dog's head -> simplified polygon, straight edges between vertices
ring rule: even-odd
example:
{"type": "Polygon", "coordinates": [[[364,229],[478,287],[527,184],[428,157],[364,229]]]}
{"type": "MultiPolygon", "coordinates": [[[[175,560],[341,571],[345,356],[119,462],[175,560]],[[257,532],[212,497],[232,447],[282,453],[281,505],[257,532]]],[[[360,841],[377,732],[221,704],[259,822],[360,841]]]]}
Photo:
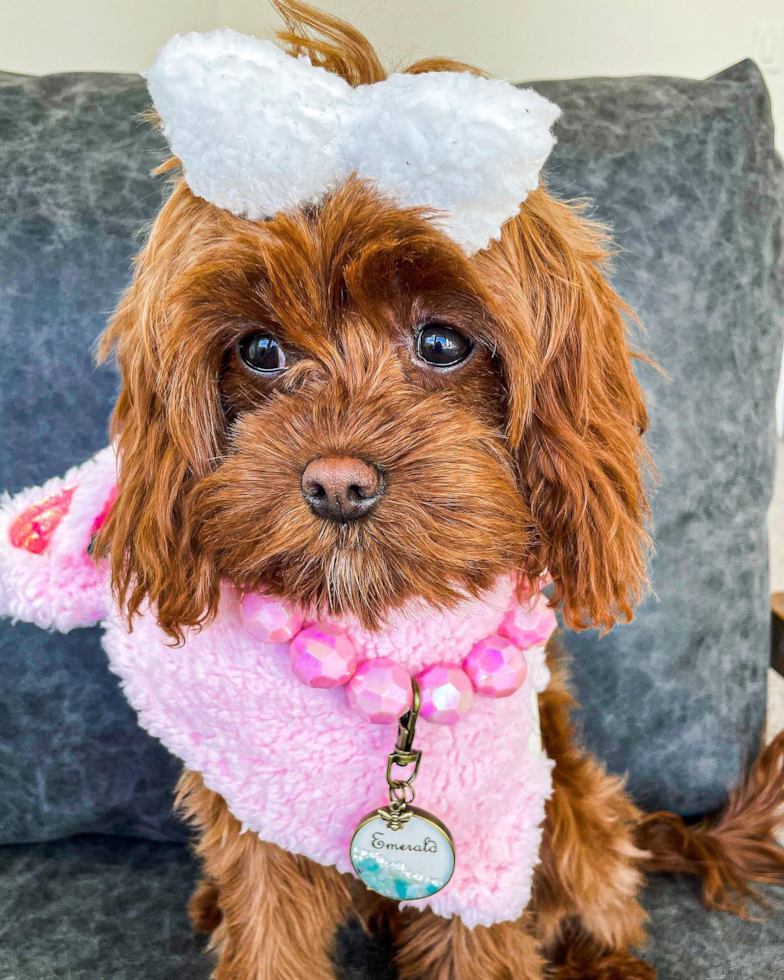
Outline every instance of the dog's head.
{"type": "MultiPolygon", "coordinates": [[[[543,188],[532,193],[493,245],[470,258],[420,210],[399,208],[361,179],[350,178],[317,207],[290,210],[264,222],[241,219],[193,195],[180,179],[152,228],[137,269],[104,340],[104,354],[116,348],[124,382],[112,424],[121,457],[120,495],[95,545],[98,555],[108,555],[117,596],[131,618],[147,600],[155,604],[161,626],[174,637],[216,613],[221,579],[335,613],[352,612],[370,626],[412,597],[440,606],[488,588],[499,574],[514,572],[533,587],[547,568],[568,625],[606,627],[629,616],[644,581],[647,509],[643,486],[645,409],[627,345],[623,304],[603,276],[605,236],[573,206],[555,201],[543,188]]],[[[310,50],[353,83],[378,81],[380,67],[366,41],[344,28],[340,40],[310,50]]]]}

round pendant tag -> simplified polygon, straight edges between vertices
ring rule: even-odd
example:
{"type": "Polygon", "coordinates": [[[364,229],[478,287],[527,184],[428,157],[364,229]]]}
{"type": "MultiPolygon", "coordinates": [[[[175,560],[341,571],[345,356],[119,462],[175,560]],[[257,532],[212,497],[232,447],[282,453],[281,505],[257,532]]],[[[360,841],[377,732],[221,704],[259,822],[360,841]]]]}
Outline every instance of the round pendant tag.
{"type": "Polygon", "coordinates": [[[443,889],[452,876],[455,865],[455,851],[450,832],[436,817],[416,807],[408,806],[393,815],[383,809],[372,811],[361,821],[352,838],[350,854],[354,870],[367,887],[388,898],[400,900],[414,900],[428,897],[443,889]]]}

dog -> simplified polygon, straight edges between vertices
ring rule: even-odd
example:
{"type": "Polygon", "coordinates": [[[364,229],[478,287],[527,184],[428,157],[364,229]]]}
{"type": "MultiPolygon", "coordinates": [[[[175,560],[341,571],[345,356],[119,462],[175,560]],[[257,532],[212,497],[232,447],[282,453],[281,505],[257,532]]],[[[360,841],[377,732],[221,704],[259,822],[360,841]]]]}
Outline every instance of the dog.
{"type": "MultiPolygon", "coordinates": [[[[487,595],[507,576],[521,597],[559,610],[567,627],[607,629],[629,618],[644,593],[650,540],[646,481],[652,469],[643,438],[648,420],[627,334],[631,314],[605,277],[610,241],[580,206],[556,200],[540,183],[486,246],[468,254],[422,207],[402,206],[357,173],[349,173],[319,198],[254,221],[195,193],[174,158],[160,170],[175,173],[173,187],[138,258],[136,273],[102,340],[100,358],[117,357],[123,385],[112,419],[113,452],[88,472],[50,489],[47,526],[74,519],[70,488],[104,474],[78,541],[89,540],[91,556],[85,589],[110,580],[117,616],[107,649],[122,674],[128,630],[154,643],[139,617],[153,620],[155,652],[184,651],[224,615],[227,591],[270,597],[289,609],[354,623],[361,636],[383,635],[393,617],[409,607],[449,612],[487,595]]],[[[639,888],[649,870],[701,874],[708,905],[740,911],[754,881],[781,881],[784,859],[774,837],[784,790],[782,737],[762,755],[722,816],[689,827],[673,814],[642,815],[617,779],[578,745],[565,658],[553,639],[547,645],[547,686],[535,693],[545,757],[552,761],[528,900],[512,920],[476,921],[382,898],[334,867],[249,831],[210,779],[186,764],[176,803],[195,828],[203,876],[189,907],[194,927],[211,935],[216,980],[319,980],[331,978],[336,928],[354,916],[393,935],[398,973],[405,980],[652,980],[656,971],[636,955],[646,940],[639,888]]],[[[279,0],[288,50],[354,87],[382,83],[387,76],[369,42],[351,26],[294,0],[279,0]]],[[[48,546],[26,498],[13,513],[12,542],[33,562],[48,546]]],[[[408,67],[403,79],[440,72],[479,75],[466,65],[432,58],[408,67]]],[[[110,615],[85,604],[84,622],[110,615]]],[[[263,749],[271,757],[284,746],[273,741],[263,749]]]]}

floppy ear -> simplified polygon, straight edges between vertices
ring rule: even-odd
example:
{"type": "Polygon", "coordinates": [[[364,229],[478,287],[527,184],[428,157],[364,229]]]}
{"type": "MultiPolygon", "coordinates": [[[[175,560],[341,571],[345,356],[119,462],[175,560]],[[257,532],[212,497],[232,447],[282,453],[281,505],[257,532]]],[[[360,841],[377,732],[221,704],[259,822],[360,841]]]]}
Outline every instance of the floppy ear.
{"type": "Polygon", "coordinates": [[[642,439],[648,421],[642,393],[633,371],[624,318],[631,313],[603,276],[608,244],[605,231],[582,218],[580,206],[556,202],[540,188],[524,203],[519,217],[507,224],[493,260],[503,306],[499,313],[508,335],[499,342],[508,380],[509,442],[518,461],[520,482],[540,537],[532,542],[530,574],[549,569],[567,626],[579,629],[594,626],[608,630],[616,620],[628,621],[645,585],[649,539],[646,529],[649,514],[644,485],[645,471],[651,467],[642,439]]]}
{"type": "Polygon", "coordinates": [[[148,601],[156,605],[159,624],[172,637],[181,641],[184,627],[198,625],[216,611],[220,583],[193,545],[187,510],[189,488],[209,472],[220,447],[215,444],[224,424],[215,380],[218,368],[190,334],[192,324],[176,284],[187,276],[187,256],[200,246],[200,214],[206,206],[180,187],[176,189],[157,219],[149,239],[138,258],[135,279],[124,296],[101,342],[99,356],[102,360],[115,350],[122,377],[122,389],[113,414],[111,430],[119,458],[118,498],[94,543],[95,554],[109,558],[113,591],[131,626],[134,614],[148,601]]]}

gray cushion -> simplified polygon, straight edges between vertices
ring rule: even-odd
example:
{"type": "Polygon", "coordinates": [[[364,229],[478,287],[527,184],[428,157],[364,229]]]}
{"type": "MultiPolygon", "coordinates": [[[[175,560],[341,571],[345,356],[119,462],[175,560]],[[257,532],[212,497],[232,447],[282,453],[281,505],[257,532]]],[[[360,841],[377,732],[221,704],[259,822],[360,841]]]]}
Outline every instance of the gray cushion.
{"type": "MultiPolygon", "coordinates": [[[[196,880],[196,868],[183,845],[95,836],[36,845],[0,847],[0,906],[8,932],[0,948],[0,977],[16,980],[80,980],[87,977],[109,980],[208,980],[212,960],[205,952],[205,938],[193,936],[186,914],[187,902],[196,880]]],[[[354,924],[339,934],[336,953],[342,968],[341,980],[395,980],[390,964],[393,952],[389,944],[371,940],[354,924]]]]}
{"type": "Polygon", "coordinates": [[[0,976],[21,980],[79,980],[89,977],[99,980],[166,980],[185,977],[198,980],[209,977],[209,959],[203,955],[203,942],[191,933],[185,908],[194,882],[194,869],[183,845],[105,837],[87,837],[43,844],[0,847],[0,905],[8,931],[0,947],[0,976]]]}
{"type": "Polygon", "coordinates": [[[653,502],[657,553],[651,569],[654,593],[630,626],[617,628],[601,641],[594,633],[568,636],[587,743],[618,773],[629,772],[629,788],[643,806],[695,814],[718,808],[737,779],[743,760],[756,756],[764,722],[769,619],[768,558],[765,520],[772,490],[775,439],[773,407],[784,326],[784,179],[774,149],[769,99],[758,69],[748,60],[705,82],[668,78],[594,79],[537,86],[565,107],[549,183],[557,195],[587,195],[595,204],[595,215],[612,226],[620,250],[613,283],[646,325],[640,344],[664,370],[665,376],[640,366],[652,418],[649,442],[662,478],[653,502]]]}
{"type": "MultiPolygon", "coordinates": [[[[600,641],[582,636],[569,644],[580,653],[575,667],[588,743],[618,771],[631,770],[630,786],[642,803],[696,812],[718,805],[743,756],[755,748],[764,712],[764,667],[767,654],[764,516],[771,484],[772,434],[768,424],[781,328],[780,207],[769,108],[757,69],[747,62],[707,82],[646,78],[548,82],[537,87],[564,106],[564,122],[547,178],[557,194],[594,197],[598,215],[611,221],[624,252],[617,264],[616,285],[647,323],[646,345],[670,374],[669,382],[644,369],[654,422],[651,441],[664,478],[656,503],[659,554],[653,571],[660,602],[648,602],[635,624],[600,641]]],[[[106,443],[106,420],[117,383],[111,371],[91,369],[90,349],[129,274],[136,232],[155,213],[166,185],[146,175],[165,152],[160,138],[137,116],[148,105],[141,80],[134,76],[70,75],[30,78],[0,75],[0,269],[0,485],[12,491],[60,472],[106,443]]],[[[167,814],[176,764],[136,726],[100,653],[96,631],[76,632],[64,638],[4,622],[0,629],[0,840],[30,842],[88,829],[166,838],[181,834],[167,814]]]]}
{"type": "MultiPolygon", "coordinates": [[[[19,980],[81,980],[86,977],[108,980],[207,980],[210,964],[202,939],[192,936],[184,910],[197,873],[186,851],[181,845],[96,837],[28,846],[0,847],[0,903],[6,935],[0,946],[0,976],[19,980]]],[[[784,937],[784,915],[778,914],[763,922],[745,922],[733,916],[705,912],[699,903],[693,882],[652,878],[643,900],[650,914],[650,943],[643,955],[657,966],[661,980],[758,980],[780,976],[784,937]]],[[[340,932],[336,952],[344,980],[393,980],[389,942],[370,939],[355,925],[340,932]]]]}
{"type": "MultiPolygon", "coordinates": [[[[30,78],[0,76],[0,474],[0,486],[11,492],[41,482],[91,455],[107,443],[107,420],[118,388],[115,372],[92,367],[92,347],[129,276],[140,228],[155,215],[166,188],[148,176],[165,151],[161,137],[138,117],[148,104],[138,77],[84,74],[30,78]]],[[[0,623],[0,841],[40,840],[92,829],[165,838],[183,834],[171,815],[171,787],[179,766],[159,744],[143,733],[107,667],[97,628],[58,636],[25,624],[0,623]]]]}

